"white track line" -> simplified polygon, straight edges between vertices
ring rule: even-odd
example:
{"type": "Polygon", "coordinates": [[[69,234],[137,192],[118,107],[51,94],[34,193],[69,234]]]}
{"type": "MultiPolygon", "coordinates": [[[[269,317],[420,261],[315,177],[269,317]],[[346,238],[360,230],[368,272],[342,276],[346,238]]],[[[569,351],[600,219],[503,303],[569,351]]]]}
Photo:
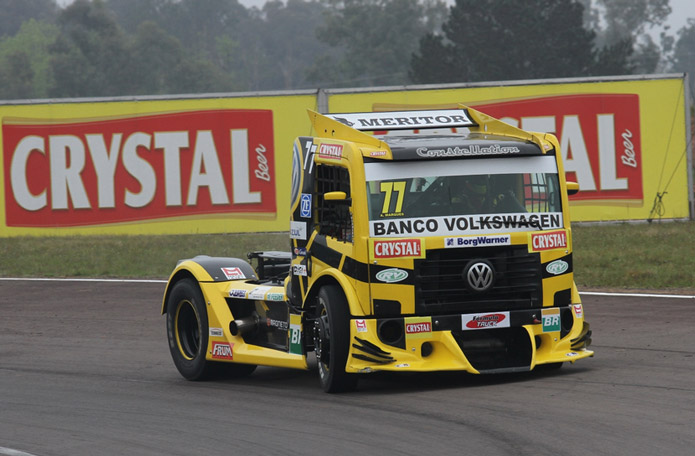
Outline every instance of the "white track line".
{"type": "Polygon", "coordinates": [[[35,455],[21,451],[12,449],[11,448],[1,447],[0,445],[0,455],[13,456],[35,456],[35,455]]]}
{"type": "Polygon", "coordinates": [[[147,279],[107,279],[85,278],[14,278],[0,277],[0,281],[53,281],[76,282],[104,282],[127,283],[167,283],[167,280],[147,279]]]}
{"type": "MultiPolygon", "coordinates": [[[[10,278],[0,277],[0,281],[53,281],[76,282],[102,282],[125,283],[167,283],[167,280],[147,279],[107,279],[85,278],[10,278]]],[[[665,298],[688,299],[695,299],[695,295],[652,294],[644,293],[628,293],[606,292],[579,292],[580,295],[595,296],[642,297],[651,298],[665,298]]]]}

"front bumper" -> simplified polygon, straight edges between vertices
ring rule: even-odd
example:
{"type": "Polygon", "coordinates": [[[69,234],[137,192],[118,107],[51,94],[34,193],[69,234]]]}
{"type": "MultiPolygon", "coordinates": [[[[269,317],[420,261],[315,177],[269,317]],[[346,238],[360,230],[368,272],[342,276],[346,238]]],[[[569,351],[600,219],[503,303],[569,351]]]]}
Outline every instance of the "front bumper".
{"type": "Polygon", "coordinates": [[[589,326],[584,320],[580,303],[571,306],[509,311],[412,317],[368,319],[354,319],[350,321],[351,343],[346,371],[351,373],[382,371],[431,371],[458,370],[475,373],[511,372],[531,370],[538,365],[571,362],[593,356],[593,351],[586,349],[591,342],[589,326]]]}

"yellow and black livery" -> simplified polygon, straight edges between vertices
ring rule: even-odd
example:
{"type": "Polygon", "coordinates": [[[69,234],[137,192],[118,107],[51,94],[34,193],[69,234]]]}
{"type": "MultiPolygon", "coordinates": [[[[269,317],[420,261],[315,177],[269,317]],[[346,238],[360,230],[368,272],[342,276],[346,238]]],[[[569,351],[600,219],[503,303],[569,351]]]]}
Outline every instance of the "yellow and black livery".
{"type": "Polygon", "coordinates": [[[475,373],[528,371],[540,365],[557,366],[591,356],[589,328],[573,278],[571,233],[567,192],[577,192],[577,185],[566,181],[557,139],[553,135],[523,131],[465,106],[449,110],[372,113],[321,114],[309,111],[316,136],[296,138],[293,149],[289,252],[251,252],[248,259],[198,257],[180,262],[169,279],[161,311],[166,314],[170,349],[176,366],[185,378],[200,379],[221,368],[229,375],[247,375],[258,365],[308,369],[307,355],[314,352],[323,389],[332,393],[354,388],[360,375],[377,371],[424,371],[459,370],[475,373]]]}

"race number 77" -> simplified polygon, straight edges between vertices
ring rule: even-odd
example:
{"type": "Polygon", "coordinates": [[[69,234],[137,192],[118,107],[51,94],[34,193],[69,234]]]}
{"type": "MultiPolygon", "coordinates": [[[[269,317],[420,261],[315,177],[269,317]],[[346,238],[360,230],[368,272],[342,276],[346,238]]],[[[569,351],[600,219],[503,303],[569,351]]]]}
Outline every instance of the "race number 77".
{"type": "Polygon", "coordinates": [[[398,213],[402,212],[402,208],[406,185],[406,181],[399,181],[397,182],[381,182],[380,187],[380,191],[385,194],[382,210],[382,214],[389,213],[389,209],[391,205],[392,192],[397,191],[397,197],[395,210],[392,212],[398,213]]]}

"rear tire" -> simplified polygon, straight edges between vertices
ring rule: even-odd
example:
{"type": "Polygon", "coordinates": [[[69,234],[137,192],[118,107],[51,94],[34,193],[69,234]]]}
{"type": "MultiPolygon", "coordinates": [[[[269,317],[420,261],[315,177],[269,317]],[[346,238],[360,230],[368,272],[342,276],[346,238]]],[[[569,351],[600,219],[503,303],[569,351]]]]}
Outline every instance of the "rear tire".
{"type": "Polygon", "coordinates": [[[335,393],[355,390],[358,378],[356,374],[345,373],[350,341],[349,326],[350,316],[347,301],[341,289],[334,285],[327,285],[320,288],[317,299],[316,318],[314,329],[314,339],[317,362],[321,384],[326,393],[335,393]]]}
{"type": "Polygon", "coordinates": [[[191,279],[184,279],[175,283],[167,301],[167,331],[170,351],[175,365],[183,377],[189,380],[203,380],[211,375],[212,368],[211,363],[205,360],[209,333],[207,315],[202,294],[196,282],[191,279]]]}

